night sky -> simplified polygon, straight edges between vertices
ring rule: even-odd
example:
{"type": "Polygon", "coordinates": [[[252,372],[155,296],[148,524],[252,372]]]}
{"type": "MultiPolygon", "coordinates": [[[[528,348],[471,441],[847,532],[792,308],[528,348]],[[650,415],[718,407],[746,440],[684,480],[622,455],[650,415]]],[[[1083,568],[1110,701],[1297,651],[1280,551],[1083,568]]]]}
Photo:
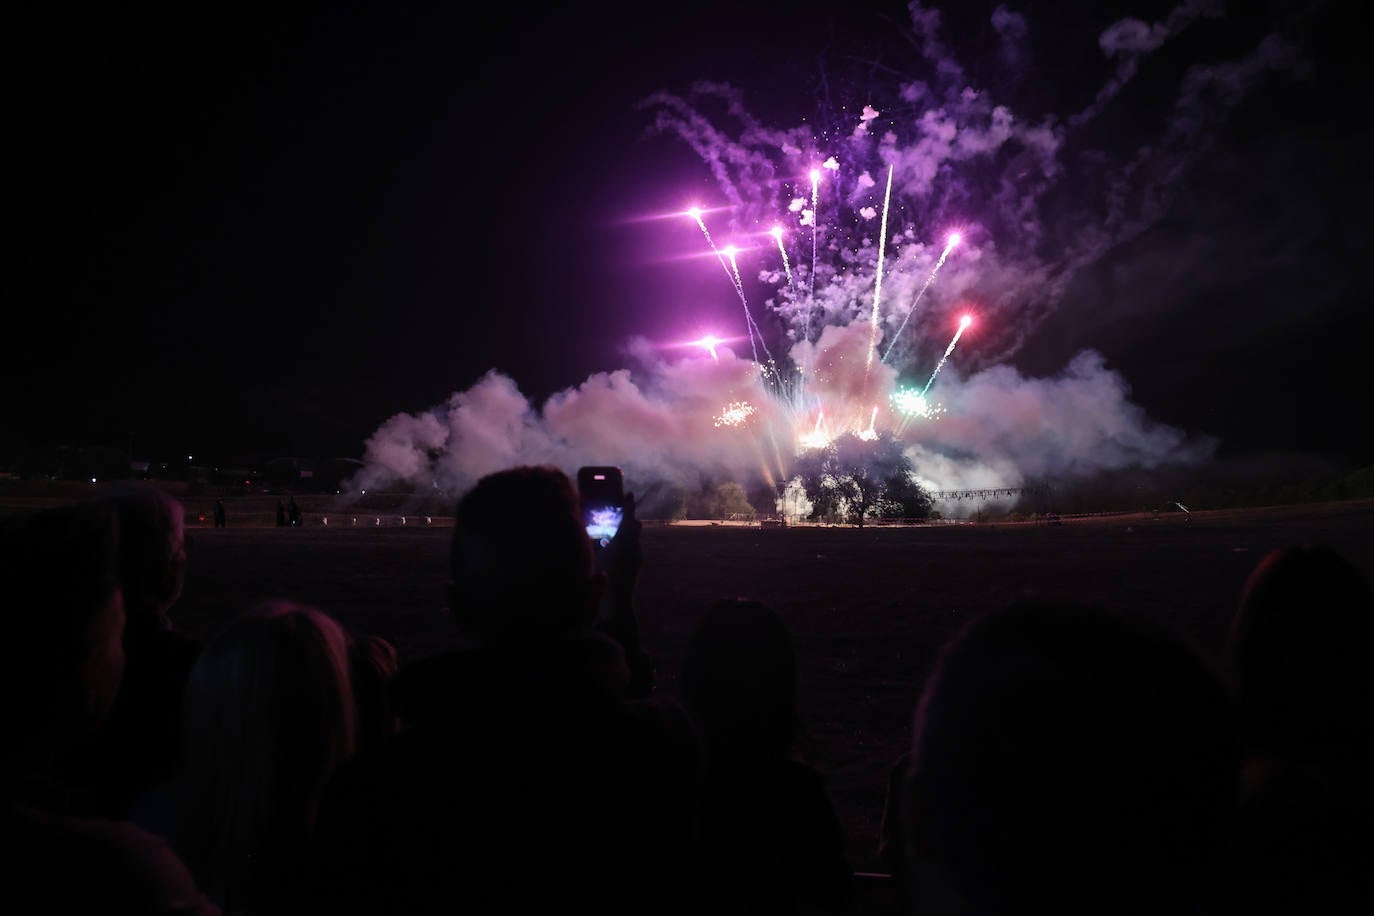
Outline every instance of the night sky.
{"type": "MultiPolygon", "coordinates": [[[[140,457],[183,451],[360,457],[365,438],[391,414],[428,408],[497,367],[537,401],[598,371],[625,366],[627,338],[675,339],[741,320],[731,291],[709,264],[664,259],[693,238],[672,222],[638,220],[712,194],[708,171],[681,141],[647,132],[649,116],[634,104],[656,89],[685,92],[694,79],[728,80],[744,90],[760,117],[791,125],[813,105],[821,73],[851,72],[861,60],[879,66],[900,51],[903,3],[734,3],[560,8],[495,3],[489,8],[332,5],[306,12],[195,3],[154,13],[66,8],[8,21],[6,91],[9,232],[0,460],[48,444],[128,446],[140,457]]],[[[1200,20],[1147,60],[1100,129],[1104,145],[1160,112],[1187,66],[1236,54],[1273,32],[1300,49],[1306,64],[1249,92],[1189,174],[1165,218],[1079,275],[1057,310],[1014,359],[1023,372],[1051,374],[1084,346],[1101,351],[1152,418],[1220,439],[1223,455],[1299,451],[1364,465],[1374,460],[1368,409],[1371,308],[1368,214],[1374,211],[1367,41],[1352,4],[1234,3],[1227,17],[1200,20]]],[[[1175,3],[1008,3],[1029,21],[1035,83],[1048,111],[1080,107],[1110,71],[1096,36],[1123,15],[1158,21],[1175,3]]],[[[991,3],[961,3],[945,11],[946,40],[973,60],[989,44],[991,3]]]]}

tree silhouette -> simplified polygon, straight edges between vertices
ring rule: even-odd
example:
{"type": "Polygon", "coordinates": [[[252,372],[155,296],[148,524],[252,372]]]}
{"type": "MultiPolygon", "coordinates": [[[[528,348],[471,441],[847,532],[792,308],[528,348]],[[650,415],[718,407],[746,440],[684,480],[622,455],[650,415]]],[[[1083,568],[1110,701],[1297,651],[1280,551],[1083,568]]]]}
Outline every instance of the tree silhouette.
{"type": "Polygon", "coordinates": [[[862,528],[865,519],[881,517],[926,518],[931,514],[932,498],[916,481],[913,469],[900,444],[889,434],[885,433],[872,440],[864,440],[851,433],[838,437],[823,447],[807,450],[798,459],[794,469],[812,505],[811,518],[839,517],[862,528]]]}

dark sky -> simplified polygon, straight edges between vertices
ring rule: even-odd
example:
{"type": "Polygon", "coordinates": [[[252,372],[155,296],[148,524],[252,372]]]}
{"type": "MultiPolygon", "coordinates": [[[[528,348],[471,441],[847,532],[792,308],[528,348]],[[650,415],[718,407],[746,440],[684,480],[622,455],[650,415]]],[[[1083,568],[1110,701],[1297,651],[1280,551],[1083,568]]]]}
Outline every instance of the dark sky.
{"type": "MultiPolygon", "coordinates": [[[[388,415],[430,407],[494,367],[511,374],[534,399],[626,362],[620,348],[633,333],[656,339],[688,333],[672,303],[698,292],[696,274],[653,259],[659,227],[630,220],[711,191],[706,170],[679,141],[644,136],[649,117],[633,104],[655,89],[685,91],[694,78],[727,79],[754,94],[756,113],[786,125],[806,109],[823,60],[834,66],[889,46],[904,4],[741,3],[568,7],[343,5],[284,11],[202,3],[154,13],[59,10],[10,21],[5,108],[10,184],[1,453],[56,443],[134,445],[143,456],[183,451],[361,456],[362,442],[388,415]]],[[[1244,15],[1199,24],[1149,60],[1122,100],[1124,123],[1171,103],[1178,75],[1191,61],[1236,53],[1276,28],[1302,48],[1311,69],[1242,102],[1164,220],[1084,274],[1016,360],[1026,371],[1053,372],[1080,348],[1094,346],[1131,382],[1135,398],[1154,418],[1220,438],[1226,454],[1265,450],[1317,452],[1364,464],[1374,460],[1374,443],[1365,406],[1373,308],[1366,279],[1372,198],[1367,59],[1350,4],[1237,3],[1244,15]]],[[[1061,4],[1009,3],[1029,20],[1046,107],[1073,111],[1111,72],[1097,48],[1097,33],[1124,14],[1156,21],[1173,3],[1061,4]]],[[[992,3],[964,3],[948,10],[946,36],[955,47],[987,40],[992,3]]],[[[720,315],[736,318],[734,301],[722,295],[720,315]]]]}

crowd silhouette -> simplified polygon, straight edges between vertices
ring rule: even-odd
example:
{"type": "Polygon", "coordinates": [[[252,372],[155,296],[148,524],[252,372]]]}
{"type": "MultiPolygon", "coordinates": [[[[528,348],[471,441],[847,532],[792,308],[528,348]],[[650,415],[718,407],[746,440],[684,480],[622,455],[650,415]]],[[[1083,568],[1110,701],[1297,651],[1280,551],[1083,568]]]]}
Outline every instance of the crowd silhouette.
{"type": "Polygon", "coordinates": [[[154,485],[123,485],[92,499],[10,520],[2,534],[4,616],[11,647],[0,670],[5,739],[0,745],[0,912],[197,914],[511,912],[738,914],[1218,914],[1370,911],[1374,715],[1364,654],[1374,635],[1374,590],[1349,561],[1325,547],[1293,546],[1264,557],[1248,580],[1216,658],[1161,623],[1101,606],[1023,602],[975,617],[946,642],[913,710],[911,748],[893,763],[879,845],[884,874],[856,876],[823,772],[809,756],[792,637],[784,617],[759,599],[730,597],[705,609],[683,652],[677,689],[662,688],[639,638],[634,589],[645,558],[632,494],[611,546],[593,552],[570,478],[550,467],[518,467],[482,478],[456,505],[446,606],[458,649],[407,662],[379,635],[350,631],[322,609],[273,598],[243,611],[201,642],[171,625],[188,566],[182,504],[154,485]]]}

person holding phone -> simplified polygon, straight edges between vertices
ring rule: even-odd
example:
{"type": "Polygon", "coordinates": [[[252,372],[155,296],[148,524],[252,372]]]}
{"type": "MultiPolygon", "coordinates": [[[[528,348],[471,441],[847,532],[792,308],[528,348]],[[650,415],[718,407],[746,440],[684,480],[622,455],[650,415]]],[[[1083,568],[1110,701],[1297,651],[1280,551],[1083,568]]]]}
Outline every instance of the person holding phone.
{"type": "Polygon", "coordinates": [[[653,687],[651,662],[640,644],[634,605],[634,591],[642,564],[641,524],[637,518],[634,492],[625,492],[621,468],[612,466],[584,466],[578,470],[578,497],[585,529],[593,549],[595,570],[606,582],[598,603],[595,627],[616,641],[623,649],[630,676],[626,695],[636,699],[649,696],[653,687]]]}
{"type": "Polygon", "coordinates": [[[464,643],[461,649],[402,667],[393,684],[395,709],[407,726],[400,734],[345,766],[321,809],[317,835],[323,839],[317,901],[321,911],[360,913],[459,910],[522,912],[590,909],[600,913],[672,912],[690,884],[696,784],[695,740],[685,716],[673,703],[633,699],[626,644],[639,654],[631,596],[642,557],[632,495],[624,494],[616,533],[595,553],[579,496],[569,475],[550,467],[521,467],[486,476],[458,502],[451,552],[450,612],[464,643]]]}

